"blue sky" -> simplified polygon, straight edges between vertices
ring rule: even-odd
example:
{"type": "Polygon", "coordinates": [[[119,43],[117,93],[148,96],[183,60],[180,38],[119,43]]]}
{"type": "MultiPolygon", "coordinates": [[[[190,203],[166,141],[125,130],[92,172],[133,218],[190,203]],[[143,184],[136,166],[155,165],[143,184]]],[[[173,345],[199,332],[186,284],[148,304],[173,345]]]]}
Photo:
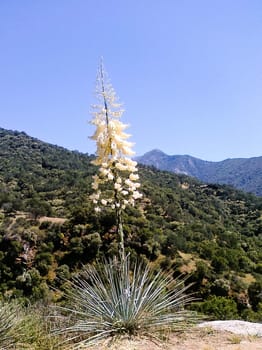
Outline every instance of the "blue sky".
{"type": "Polygon", "coordinates": [[[136,154],[140,155],[155,148],[160,149],[168,154],[188,154],[202,159],[217,161],[228,158],[262,156],[262,0],[59,0],[0,0],[0,126],[8,129],[24,131],[30,135],[48,142],[86,153],[93,153],[96,145],[88,138],[94,131],[88,122],[90,118],[90,105],[95,102],[94,88],[97,68],[102,55],[113,85],[126,110],[122,120],[130,125],[129,132],[135,145],[136,154]]]}

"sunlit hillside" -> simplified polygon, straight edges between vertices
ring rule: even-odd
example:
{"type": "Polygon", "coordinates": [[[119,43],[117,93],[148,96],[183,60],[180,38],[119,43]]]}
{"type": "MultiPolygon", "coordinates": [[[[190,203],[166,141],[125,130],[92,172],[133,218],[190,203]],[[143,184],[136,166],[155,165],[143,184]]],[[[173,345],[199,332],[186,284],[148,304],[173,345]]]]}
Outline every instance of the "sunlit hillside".
{"type": "MultiPolygon", "coordinates": [[[[262,198],[238,191],[225,185],[210,185],[186,176],[161,171],[141,165],[139,171],[143,198],[137,208],[128,208],[124,217],[124,226],[126,246],[132,257],[138,255],[151,262],[153,267],[172,270],[174,275],[189,274],[188,283],[195,282],[191,290],[202,300],[193,307],[219,318],[241,317],[245,319],[261,320],[262,264],[262,198]],[[221,315],[216,314],[216,305],[220,305],[221,315]]],[[[89,198],[91,179],[91,175],[95,173],[95,167],[89,163],[93,156],[69,151],[63,148],[42,142],[23,133],[0,129],[0,272],[1,276],[0,289],[2,295],[32,300],[59,300],[59,293],[54,293],[53,288],[63,290],[64,278],[68,278],[85,264],[91,262],[102,254],[109,255],[117,254],[117,245],[115,239],[115,222],[113,213],[108,212],[99,217],[95,215],[89,198]]]]}

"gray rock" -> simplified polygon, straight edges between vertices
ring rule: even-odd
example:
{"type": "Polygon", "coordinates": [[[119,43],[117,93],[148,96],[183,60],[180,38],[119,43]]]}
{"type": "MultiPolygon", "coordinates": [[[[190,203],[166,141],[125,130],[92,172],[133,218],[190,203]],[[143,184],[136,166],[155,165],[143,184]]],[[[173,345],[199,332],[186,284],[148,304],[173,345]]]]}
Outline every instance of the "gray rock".
{"type": "Polygon", "coordinates": [[[204,322],[198,325],[200,327],[210,327],[214,329],[224,331],[228,331],[236,334],[247,335],[257,336],[262,337],[262,323],[256,323],[237,320],[229,320],[225,321],[214,321],[204,322]]]}

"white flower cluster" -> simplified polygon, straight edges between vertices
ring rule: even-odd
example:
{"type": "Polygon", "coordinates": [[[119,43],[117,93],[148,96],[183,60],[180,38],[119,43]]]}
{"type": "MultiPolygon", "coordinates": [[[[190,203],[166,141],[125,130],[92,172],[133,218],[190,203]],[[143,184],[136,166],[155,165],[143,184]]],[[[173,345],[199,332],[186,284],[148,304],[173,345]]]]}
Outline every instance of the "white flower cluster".
{"type": "Polygon", "coordinates": [[[91,196],[92,201],[96,206],[95,210],[99,212],[104,205],[113,209],[118,208],[124,209],[128,205],[134,205],[136,199],[141,198],[142,194],[138,190],[140,184],[138,181],[139,177],[137,173],[137,163],[128,157],[134,154],[131,148],[134,145],[126,140],[131,136],[123,131],[128,127],[119,120],[124,112],[120,108],[121,104],[116,102],[116,95],[111,85],[105,81],[105,72],[101,64],[97,81],[97,95],[102,104],[94,106],[95,111],[92,113],[94,117],[91,122],[96,128],[95,132],[91,139],[95,140],[97,145],[96,158],[93,163],[99,166],[99,171],[93,178],[92,188],[94,192],[91,196]]]}
{"type": "Polygon", "coordinates": [[[128,205],[134,205],[136,199],[141,198],[142,194],[138,190],[141,184],[137,181],[139,177],[137,173],[136,162],[126,158],[121,158],[120,161],[110,159],[107,163],[103,162],[100,167],[98,174],[93,176],[93,181],[92,186],[94,193],[90,196],[93,202],[96,206],[95,210],[98,212],[101,211],[101,207],[104,206],[111,207],[113,210],[117,207],[123,209],[128,205]]]}

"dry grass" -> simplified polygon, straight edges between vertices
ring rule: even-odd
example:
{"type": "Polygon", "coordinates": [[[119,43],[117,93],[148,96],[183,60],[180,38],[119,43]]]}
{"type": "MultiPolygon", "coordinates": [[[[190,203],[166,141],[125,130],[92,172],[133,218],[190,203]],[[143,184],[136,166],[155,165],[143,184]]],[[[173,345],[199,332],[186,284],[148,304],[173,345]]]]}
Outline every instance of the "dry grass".
{"type": "Polygon", "coordinates": [[[252,274],[245,274],[245,276],[240,279],[246,284],[249,285],[254,282],[256,281],[256,280],[252,274]]]}
{"type": "Polygon", "coordinates": [[[180,271],[181,273],[185,273],[189,274],[195,271],[196,269],[196,261],[193,255],[193,254],[184,253],[179,251],[179,254],[182,259],[184,264],[180,267],[180,271]]]}

